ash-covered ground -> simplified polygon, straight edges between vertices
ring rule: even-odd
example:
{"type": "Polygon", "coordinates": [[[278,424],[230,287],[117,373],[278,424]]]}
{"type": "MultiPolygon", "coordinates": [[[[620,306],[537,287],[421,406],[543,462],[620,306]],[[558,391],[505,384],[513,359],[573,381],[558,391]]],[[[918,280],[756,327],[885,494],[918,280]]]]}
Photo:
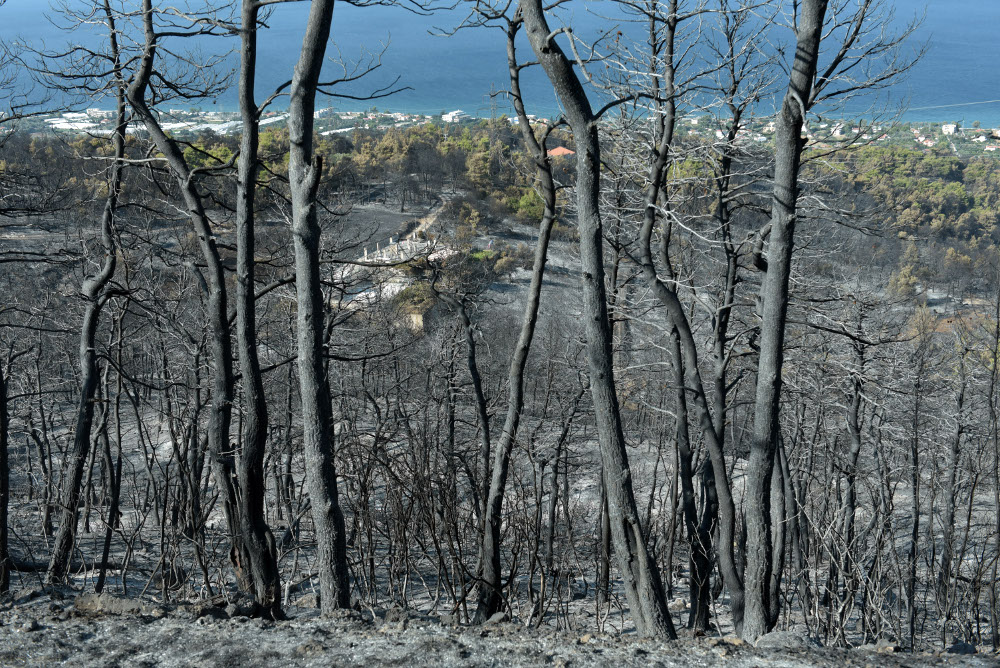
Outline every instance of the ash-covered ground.
{"type": "Polygon", "coordinates": [[[783,667],[816,666],[996,666],[1000,657],[992,653],[960,654],[976,648],[958,645],[941,652],[910,654],[891,644],[855,649],[824,648],[804,636],[783,631],[766,637],[754,648],[735,638],[683,637],[675,642],[642,640],[629,635],[573,634],[545,629],[528,629],[515,621],[500,621],[483,626],[460,626],[451,617],[433,617],[396,609],[341,612],[331,618],[321,618],[315,608],[290,606],[287,621],[276,622],[247,616],[248,608],[221,600],[161,606],[154,601],[98,596],[66,588],[24,590],[4,599],[0,607],[0,666],[168,666],[433,666],[443,668],[454,666],[779,666],[783,667]]]}

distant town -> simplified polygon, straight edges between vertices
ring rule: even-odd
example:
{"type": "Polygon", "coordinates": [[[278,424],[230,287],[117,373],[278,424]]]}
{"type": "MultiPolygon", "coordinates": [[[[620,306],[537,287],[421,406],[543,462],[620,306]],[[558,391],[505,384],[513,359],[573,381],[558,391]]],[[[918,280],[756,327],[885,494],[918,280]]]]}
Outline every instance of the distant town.
{"type": "MultiPolygon", "coordinates": [[[[809,143],[820,149],[846,143],[877,143],[965,157],[994,154],[1000,155],[1000,128],[987,128],[974,121],[967,126],[959,122],[912,122],[892,124],[866,124],[860,121],[814,120],[804,131],[809,143]]],[[[329,108],[315,111],[317,133],[324,135],[342,134],[360,130],[382,131],[434,123],[462,125],[484,120],[459,109],[432,115],[372,109],[362,111],[340,111],[329,108]]],[[[211,133],[222,135],[238,134],[242,125],[237,112],[193,109],[169,109],[163,124],[163,129],[178,136],[211,133]]],[[[25,123],[30,132],[105,135],[113,130],[113,111],[95,108],[82,111],[70,111],[34,118],[25,123]]],[[[683,124],[683,134],[708,140],[723,139],[722,131],[713,123],[711,115],[689,117],[683,124]]],[[[772,119],[750,123],[738,133],[738,139],[748,142],[768,144],[776,128],[772,119]]],[[[287,121],[287,112],[271,111],[263,115],[261,126],[281,126],[287,121]]],[[[145,130],[136,125],[129,133],[140,133],[145,130]]],[[[534,121],[545,122],[549,119],[530,117],[534,121]]]]}

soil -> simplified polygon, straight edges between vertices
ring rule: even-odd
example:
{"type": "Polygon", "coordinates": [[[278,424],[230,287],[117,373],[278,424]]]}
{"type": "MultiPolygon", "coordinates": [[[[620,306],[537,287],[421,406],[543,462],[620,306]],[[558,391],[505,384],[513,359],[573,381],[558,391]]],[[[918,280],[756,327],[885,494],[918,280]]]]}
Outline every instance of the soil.
{"type": "Polygon", "coordinates": [[[21,591],[0,604],[0,666],[38,666],[61,665],[105,667],[126,666],[264,666],[431,665],[441,668],[456,666],[779,666],[783,667],[816,666],[996,666],[998,655],[914,654],[901,652],[893,645],[863,649],[822,648],[810,640],[786,633],[768,635],[770,648],[752,647],[735,638],[683,637],[675,642],[643,640],[628,635],[572,634],[544,629],[527,629],[521,624],[505,621],[474,627],[456,625],[450,617],[434,617],[401,610],[341,611],[330,618],[321,618],[315,608],[289,606],[289,619],[278,622],[245,616],[249,608],[221,600],[163,606],[150,599],[142,601],[88,594],[66,587],[21,591]]]}

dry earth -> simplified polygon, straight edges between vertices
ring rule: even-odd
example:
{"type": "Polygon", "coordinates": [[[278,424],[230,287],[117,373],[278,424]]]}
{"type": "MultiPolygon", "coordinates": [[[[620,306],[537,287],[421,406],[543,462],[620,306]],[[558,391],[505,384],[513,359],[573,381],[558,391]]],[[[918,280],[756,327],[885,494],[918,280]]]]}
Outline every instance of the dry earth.
{"type": "Polygon", "coordinates": [[[433,665],[439,668],[458,666],[756,666],[794,667],[805,666],[998,666],[997,655],[917,654],[894,652],[892,647],[847,650],[817,647],[804,638],[790,633],[774,634],[754,649],[733,638],[685,638],[673,643],[597,634],[575,635],[547,630],[527,630],[519,624],[501,622],[481,627],[456,626],[449,618],[430,617],[400,610],[345,612],[323,620],[315,609],[292,607],[288,621],[274,622],[246,617],[246,610],[235,604],[204,602],[162,607],[154,602],[83,594],[69,588],[24,590],[0,604],[0,666],[31,666],[262,666],[433,665]]]}

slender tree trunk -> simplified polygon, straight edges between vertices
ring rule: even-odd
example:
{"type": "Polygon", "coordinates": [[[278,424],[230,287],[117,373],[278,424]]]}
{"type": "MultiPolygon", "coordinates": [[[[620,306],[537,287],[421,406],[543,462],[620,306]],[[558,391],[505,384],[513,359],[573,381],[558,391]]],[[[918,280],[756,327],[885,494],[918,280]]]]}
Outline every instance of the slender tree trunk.
{"type": "MultiPolygon", "coordinates": [[[[852,347],[856,368],[853,374],[851,394],[847,417],[848,434],[850,441],[846,474],[846,482],[843,527],[843,542],[838,554],[832,555],[838,559],[845,579],[844,599],[854,596],[857,582],[855,544],[855,527],[857,508],[857,467],[862,447],[861,424],[861,411],[863,384],[862,380],[865,369],[864,351],[859,342],[855,342],[852,347]]],[[[856,334],[861,334],[860,323],[856,334]]]]}
{"type": "Polygon", "coordinates": [[[512,99],[518,118],[522,136],[535,164],[536,180],[544,206],[533,263],[531,279],[525,304],[520,332],[512,354],[508,375],[508,396],[506,416],[493,458],[488,493],[484,498],[484,529],[482,533],[478,561],[478,578],[476,622],[483,623],[500,610],[502,599],[500,592],[501,580],[501,548],[500,541],[503,501],[509,469],[510,458],[519,426],[524,400],[524,373],[536,326],[548,249],[555,212],[556,191],[550,164],[545,151],[544,138],[539,142],[533,131],[521,98],[519,79],[520,68],[517,62],[514,43],[520,22],[510,22],[507,31],[507,50],[512,99]]]}
{"type": "MultiPolygon", "coordinates": [[[[659,255],[662,268],[667,274],[668,281],[660,280],[654,261],[651,242],[660,207],[670,205],[666,198],[664,178],[673,140],[676,120],[676,99],[673,87],[673,35],[676,28],[676,3],[672,3],[668,21],[665,67],[663,77],[663,99],[659,109],[653,159],[649,165],[642,224],[639,235],[640,249],[640,263],[644,279],[666,310],[680,347],[680,360],[688,379],[685,386],[695,405],[699,425],[708,447],[711,464],[705,471],[715,476],[710,495],[714,502],[710,513],[702,517],[703,530],[707,530],[717,516],[719,534],[717,549],[721,573],[731,596],[731,609],[737,632],[742,628],[744,591],[742,573],[736,561],[734,549],[736,542],[736,511],[723,454],[723,428],[725,424],[725,358],[724,349],[728,317],[735,281],[735,262],[730,258],[726,295],[727,303],[720,313],[715,332],[717,353],[716,396],[717,411],[714,417],[709,405],[699,367],[699,355],[689,321],[676,291],[677,281],[669,259],[670,223],[666,217],[663,223],[663,239],[659,255]]],[[[721,223],[723,230],[728,222],[724,208],[720,208],[721,223]]],[[[735,137],[738,124],[738,117],[730,131],[731,139],[735,137]]]]}
{"type": "Polygon", "coordinates": [[[770,494],[770,501],[772,517],[772,538],[771,551],[773,562],[769,585],[769,604],[767,624],[769,628],[774,628],[778,621],[780,612],[780,587],[785,561],[786,529],[786,509],[783,471],[780,461],[780,453],[784,449],[783,440],[779,437],[778,450],[775,464],[772,469],[772,476],[770,494]]]}
{"type": "Polygon", "coordinates": [[[771,511],[771,485],[779,435],[779,413],[785,329],[789,296],[789,285],[797,210],[799,164],[804,144],[801,133],[812,95],[827,4],[827,0],[803,0],[798,6],[795,55],[790,74],[788,88],[776,122],[774,188],[766,271],[760,288],[761,308],[760,342],[754,411],[753,435],[747,468],[746,517],[747,548],[745,578],[746,604],[742,637],[752,643],[773,628],[775,602],[771,602],[773,558],[771,511]]]}
{"type": "Polygon", "coordinates": [[[9,474],[8,447],[9,414],[8,407],[7,380],[3,364],[0,364],[0,595],[6,594],[10,587],[10,579],[11,563],[8,546],[9,474]]]}
{"type": "MultiPolygon", "coordinates": [[[[993,502],[994,522],[993,543],[994,557],[990,571],[990,580],[995,583],[999,581],[1000,571],[1000,415],[997,408],[997,392],[1000,379],[1000,267],[996,267],[994,283],[996,291],[994,294],[993,329],[991,337],[990,373],[987,396],[990,423],[989,428],[993,459],[993,502]]],[[[1000,649],[1000,597],[995,586],[988,589],[990,612],[991,643],[994,651],[1000,649]]]]}
{"type": "MultiPolygon", "coordinates": [[[[122,377],[120,372],[116,372],[116,386],[113,407],[108,406],[114,418],[117,458],[113,464],[109,437],[104,437],[104,467],[109,477],[109,507],[106,519],[105,533],[98,578],[95,584],[95,592],[99,594],[103,591],[105,583],[111,544],[119,513],[121,485],[122,459],[121,397],[122,389],[122,377]]],[[[121,311],[115,321],[116,359],[116,366],[120,371],[122,364],[122,347],[121,326],[125,311],[121,311]]]]}
{"type": "Polygon", "coordinates": [[[926,353],[923,347],[926,343],[921,341],[913,391],[914,397],[909,454],[910,483],[911,487],[911,502],[910,533],[907,554],[907,570],[905,582],[906,602],[906,616],[908,643],[910,649],[914,649],[916,630],[916,611],[918,550],[920,525],[920,486],[919,452],[925,361],[926,353]]]}
{"type": "Polygon", "coordinates": [[[951,440],[948,455],[948,466],[944,492],[945,498],[944,516],[942,522],[942,546],[941,561],[936,584],[939,614],[943,617],[942,630],[943,639],[946,643],[946,628],[951,616],[952,583],[954,579],[952,575],[953,562],[955,550],[955,522],[959,466],[961,461],[961,447],[964,429],[963,415],[966,387],[965,357],[962,353],[959,362],[960,387],[956,399],[956,428],[951,440]]]}
{"type": "Polygon", "coordinates": [[[123,165],[126,125],[123,86],[118,55],[117,35],[108,1],[105,0],[105,14],[107,18],[115,78],[117,105],[117,123],[112,138],[114,157],[107,176],[108,193],[101,220],[101,238],[104,251],[104,258],[98,273],[84,281],[81,292],[87,303],[80,337],[79,358],[81,377],[81,389],[73,445],[67,456],[66,476],[62,480],[60,518],[46,579],[50,584],[65,581],[73,550],[83,475],[88,459],[94,411],[94,400],[100,378],[96,348],[96,334],[102,309],[109,298],[106,289],[114,275],[117,264],[117,249],[115,239],[115,228],[123,165]]]}
{"type": "Polygon", "coordinates": [[[255,308],[255,196],[258,169],[259,113],[255,100],[254,85],[256,72],[258,0],[243,0],[241,14],[241,65],[239,79],[239,102],[243,128],[238,165],[236,225],[237,248],[236,285],[237,344],[239,353],[242,391],[246,404],[242,428],[243,443],[238,466],[242,502],[239,507],[239,520],[245,554],[243,560],[251,568],[256,604],[265,615],[275,619],[282,618],[280,576],[274,539],[265,519],[264,508],[266,489],[264,466],[268,428],[268,412],[257,349],[257,334],[255,308]]]}
{"type": "Polygon", "coordinates": [[[609,604],[610,598],[610,578],[611,540],[610,523],[608,513],[608,507],[607,492],[602,473],[600,484],[600,508],[598,538],[597,603],[599,612],[609,604]]]}
{"type": "Polygon", "coordinates": [[[178,144],[164,132],[156,116],[149,107],[145,98],[153,76],[159,35],[154,31],[152,0],[142,0],[142,12],[145,40],[141,61],[126,92],[128,102],[146,128],[158,150],[163,154],[181,192],[188,216],[194,228],[207,270],[205,290],[207,295],[213,374],[208,437],[208,445],[213,476],[218,487],[232,544],[230,555],[240,587],[243,591],[253,590],[252,572],[243,558],[246,553],[238,524],[240,501],[234,454],[229,441],[231,424],[234,381],[231,337],[229,327],[226,285],[223,266],[214,233],[192,173],[178,144]]]}
{"type": "Polygon", "coordinates": [[[475,400],[477,420],[480,428],[480,450],[479,459],[482,468],[476,481],[477,512],[479,517],[481,531],[486,512],[485,506],[490,487],[491,455],[492,442],[488,410],[488,403],[477,361],[477,344],[475,338],[475,331],[465,301],[461,298],[438,292],[438,296],[458,314],[466,344],[466,364],[473,387],[473,393],[475,400]]]}
{"type": "Polygon", "coordinates": [[[607,490],[612,539],[633,621],[640,636],[676,636],[667,605],[658,566],[649,549],[636,506],[614,378],[611,329],[608,317],[603,254],[603,233],[599,209],[600,155],[597,121],[580,81],[547,24],[541,0],[521,0],[520,7],[532,49],[547,75],[563,107],[575,143],[577,164],[576,188],[583,288],[583,306],[591,391],[602,457],[602,469],[607,490]]]}
{"type": "Polygon", "coordinates": [[[292,207],[292,228],[296,271],[298,359],[306,471],[306,487],[309,493],[318,549],[316,567],[319,574],[321,611],[325,614],[350,605],[350,588],[346,549],[345,522],[339,502],[332,429],[332,408],[324,357],[325,305],[320,278],[321,233],[318,218],[317,192],[322,168],[321,158],[314,155],[313,140],[315,98],[332,24],[334,0],[312,0],[301,51],[292,79],[289,107],[289,183],[292,207]]]}
{"type": "Polygon", "coordinates": [[[688,422],[687,388],[684,381],[685,374],[679,338],[675,328],[670,337],[671,349],[674,360],[675,405],[676,435],[681,493],[681,504],[686,532],[689,543],[689,594],[691,609],[688,621],[688,628],[703,631],[708,630],[710,596],[709,537],[703,533],[698,517],[694,486],[693,459],[688,422]]]}

